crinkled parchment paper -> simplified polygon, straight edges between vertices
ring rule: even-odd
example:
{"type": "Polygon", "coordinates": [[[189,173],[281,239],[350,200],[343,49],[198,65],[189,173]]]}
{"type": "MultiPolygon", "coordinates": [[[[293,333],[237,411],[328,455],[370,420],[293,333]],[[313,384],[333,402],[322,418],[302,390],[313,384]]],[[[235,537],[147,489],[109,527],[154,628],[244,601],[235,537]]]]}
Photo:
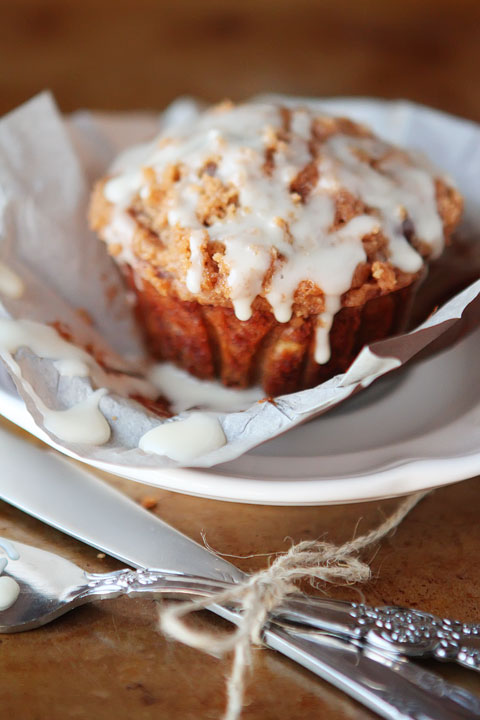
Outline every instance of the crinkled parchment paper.
{"type": "MultiPolygon", "coordinates": [[[[179,464],[165,456],[143,453],[137,446],[142,434],[164,421],[127,396],[134,392],[148,394],[147,384],[130,376],[144,369],[146,359],[118,271],[107,254],[104,246],[88,229],[86,219],[87,203],[93,180],[103,174],[114,156],[125,146],[148,139],[167,123],[180,123],[197,111],[193,102],[181,100],[163,114],[96,115],[81,111],[66,121],[61,117],[50,95],[41,94],[0,121],[0,261],[21,276],[27,289],[19,300],[1,296],[0,313],[17,319],[26,318],[67,328],[79,346],[93,348],[107,366],[126,373],[112,375],[117,387],[102,398],[99,407],[113,429],[109,442],[101,446],[66,444],[50,433],[52,445],[72,455],[111,470],[143,467],[145,482],[155,470],[179,464]],[[86,322],[86,311],[94,323],[86,322]]],[[[275,402],[257,402],[244,412],[216,413],[227,439],[226,446],[190,462],[190,466],[207,467],[236,458],[251,448],[335,406],[383,374],[403,364],[442,337],[460,336],[480,320],[480,274],[469,267],[471,274],[469,286],[440,307],[429,319],[411,333],[376,343],[362,351],[347,373],[334,377],[316,388],[277,398],[275,402]]],[[[339,99],[312,102],[315,106],[365,122],[386,139],[424,152],[453,177],[467,201],[465,227],[471,235],[480,229],[480,126],[405,102],[339,99]]],[[[47,433],[38,404],[31,398],[30,385],[49,409],[67,409],[87,397],[100,381],[93,375],[94,386],[90,378],[60,376],[51,360],[41,359],[25,346],[14,353],[19,375],[7,352],[2,355],[19,391],[36,423],[47,433]]],[[[100,383],[111,386],[104,373],[100,383]]]]}

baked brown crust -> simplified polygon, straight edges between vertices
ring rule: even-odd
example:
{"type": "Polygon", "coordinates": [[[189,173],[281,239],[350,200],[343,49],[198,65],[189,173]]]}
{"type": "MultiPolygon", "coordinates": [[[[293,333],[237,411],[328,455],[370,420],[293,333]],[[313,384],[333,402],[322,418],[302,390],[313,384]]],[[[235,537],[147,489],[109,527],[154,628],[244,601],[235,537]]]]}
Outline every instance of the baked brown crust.
{"type": "Polygon", "coordinates": [[[150,353],[159,360],[173,363],[203,380],[219,379],[224,385],[241,389],[256,384],[262,386],[267,396],[276,396],[314,386],[337,374],[345,371],[363,346],[402,331],[408,318],[409,303],[416,289],[415,284],[385,295],[380,295],[359,306],[344,307],[335,316],[330,334],[331,359],[322,366],[315,362],[313,353],[316,316],[301,317],[295,316],[287,323],[278,323],[267,308],[257,308],[249,320],[239,321],[232,308],[205,305],[158,293],[154,287],[145,282],[140,289],[134,281],[130,270],[128,277],[130,288],[135,293],[137,318],[144,330],[150,353]]]}

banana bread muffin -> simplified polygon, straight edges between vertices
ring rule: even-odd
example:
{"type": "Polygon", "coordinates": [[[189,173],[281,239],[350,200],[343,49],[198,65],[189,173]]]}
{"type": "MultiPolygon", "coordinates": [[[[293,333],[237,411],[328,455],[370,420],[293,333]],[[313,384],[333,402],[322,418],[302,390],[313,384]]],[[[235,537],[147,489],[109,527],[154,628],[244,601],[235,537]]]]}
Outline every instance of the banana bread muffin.
{"type": "Polygon", "coordinates": [[[252,103],[236,106],[226,103],[200,114],[188,127],[163,133],[151,143],[130,149],[118,158],[107,177],[96,183],[90,207],[90,222],[121,267],[136,297],[137,314],[154,357],[173,362],[202,379],[218,378],[226,385],[242,388],[258,382],[272,396],[311,387],[348,368],[363,345],[403,330],[416,286],[424,274],[428,260],[438,257],[461,216],[462,199],[449,182],[423,159],[376,138],[369,129],[347,119],[318,114],[307,108],[252,103]]]}

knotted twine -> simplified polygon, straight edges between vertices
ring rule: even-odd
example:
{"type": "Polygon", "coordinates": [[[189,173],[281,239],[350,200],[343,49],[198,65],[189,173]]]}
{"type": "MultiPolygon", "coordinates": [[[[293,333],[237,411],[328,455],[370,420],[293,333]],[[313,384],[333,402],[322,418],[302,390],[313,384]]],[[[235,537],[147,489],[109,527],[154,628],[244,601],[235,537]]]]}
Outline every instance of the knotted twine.
{"type": "Polygon", "coordinates": [[[346,584],[367,582],[371,576],[370,565],[356,556],[359,552],[380,540],[397,527],[422,498],[426,495],[429,491],[416,493],[406,498],[390,516],[376,528],[339,546],[323,541],[301,541],[277,557],[269,567],[250,576],[244,582],[236,583],[226,590],[206,598],[168,606],[160,611],[160,628],[167,635],[176,640],[199,650],[219,655],[234,651],[232,670],[227,682],[227,706],[223,720],[236,720],[240,715],[242,708],[246,670],[250,667],[252,660],[252,645],[262,645],[261,632],[269,613],[281,604],[285,597],[299,591],[294,582],[301,579],[346,584]],[[234,602],[242,612],[242,622],[235,631],[217,634],[188,627],[183,620],[187,615],[214,604],[228,604],[234,602]]]}

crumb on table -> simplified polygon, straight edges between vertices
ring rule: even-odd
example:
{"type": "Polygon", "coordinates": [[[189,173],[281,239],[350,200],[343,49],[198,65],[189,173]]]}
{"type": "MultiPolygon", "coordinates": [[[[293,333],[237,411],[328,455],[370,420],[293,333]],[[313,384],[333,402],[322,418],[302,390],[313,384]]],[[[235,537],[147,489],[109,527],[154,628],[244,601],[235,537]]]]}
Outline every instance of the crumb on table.
{"type": "Polygon", "coordinates": [[[148,510],[152,510],[155,509],[158,504],[158,500],[155,498],[151,496],[143,496],[145,497],[141,498],[140,503],[142,507],[148,510]]]}

